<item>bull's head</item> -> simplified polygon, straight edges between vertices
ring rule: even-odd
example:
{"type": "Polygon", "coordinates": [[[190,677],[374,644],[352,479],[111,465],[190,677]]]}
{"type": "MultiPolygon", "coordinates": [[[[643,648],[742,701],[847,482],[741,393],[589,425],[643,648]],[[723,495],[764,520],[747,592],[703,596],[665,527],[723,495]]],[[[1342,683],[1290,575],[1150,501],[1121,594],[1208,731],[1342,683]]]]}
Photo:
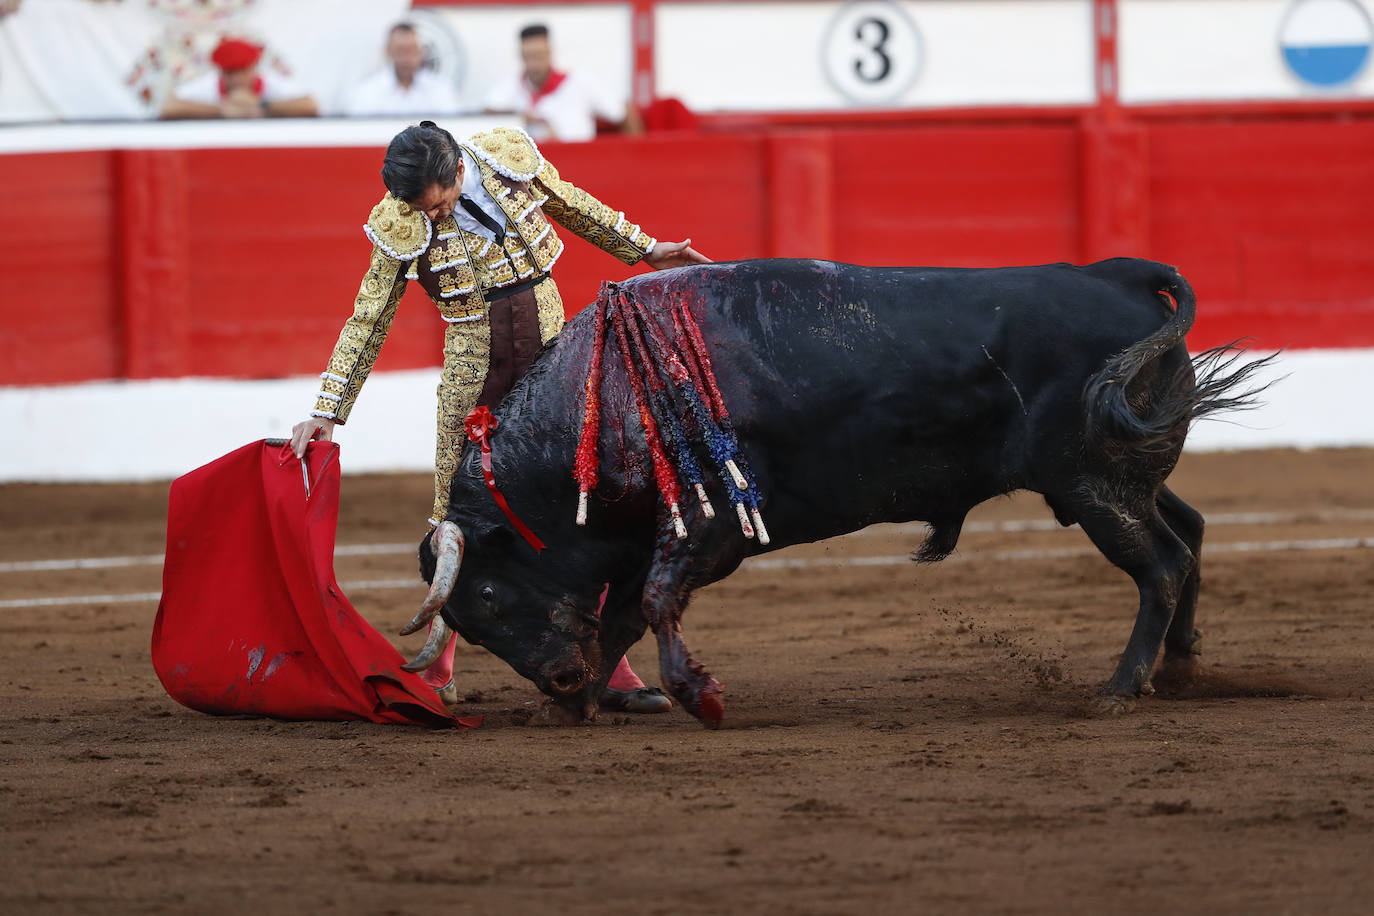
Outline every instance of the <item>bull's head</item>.
{"type": "Polygon", "coordinates": [[[408,671],[424,670],[438,659],[453,632],[497,655],[541,690],[581,718],[595,718],[599,695],[609,671],[603,672],[601,647],[598,638],[597,594],[575,594],[545,576],[530,576],[527,559],[520,557],[514,537],[506,528],[494,528],[481,538],[469,541],[454,521],[444,521],[421,547],[422,568],[426,573],[431,556],[434,564],[430,591],[419,612],[401,632],[412,634],[432,620],[429,638],[416,659],[403,667],[408,671]]]}

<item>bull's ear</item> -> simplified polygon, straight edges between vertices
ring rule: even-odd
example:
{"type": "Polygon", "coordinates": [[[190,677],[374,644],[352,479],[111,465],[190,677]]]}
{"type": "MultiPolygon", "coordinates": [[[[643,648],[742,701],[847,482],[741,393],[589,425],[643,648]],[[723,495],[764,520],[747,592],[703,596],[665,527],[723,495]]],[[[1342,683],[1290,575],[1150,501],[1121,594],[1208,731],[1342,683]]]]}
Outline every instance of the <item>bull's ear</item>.
{"type": "Polygon", "coordinates": [[[482,535],[481,546],[484,552],[489,551],[492,556],[500,557],[509,554],[522,540],[516,532],[503,525],[495,525],[485,530],[482,535]]]}

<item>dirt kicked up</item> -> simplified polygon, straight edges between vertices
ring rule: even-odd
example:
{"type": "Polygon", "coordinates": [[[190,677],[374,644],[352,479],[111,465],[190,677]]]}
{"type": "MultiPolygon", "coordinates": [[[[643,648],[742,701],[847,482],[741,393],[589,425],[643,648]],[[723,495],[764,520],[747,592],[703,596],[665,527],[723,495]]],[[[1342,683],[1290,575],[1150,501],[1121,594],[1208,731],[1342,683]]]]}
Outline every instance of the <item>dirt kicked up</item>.
{"type": "MultiPolygon", "coordinates": [[[[1024,495],[978,509],[954,559],[923,568],[902,559],[921,539],[915,527],[889,526],[772,555],[699,594],[684,619],[695,650],[727,686],[726,728],[710,733],[679,711],[660,717],[603,716],[594,726],[540,729],[526,724],[542,697],[482,650],[459,647],[463,713],[486,715],[484,727],[462,734],[403,727],[212,718],[181,708],[164,695],[148,662],[167,486],[0,486],[0,913],[542,912],[639,914],[965,912],[1367,912],[1374,889],[1374,452],[1338,451],[1186,455],[1170,486],[1209,516],[1197,625],[1205,632],[1201,670],[1186,684],[1164,681],[1125,718],[1096,718],[1091,693],[1111,671],[1135,617],[1136,589],[1074,530],[1056,530],[1043,503],[1024,495]]],[[[418,477],[345,477],[337,570],[357,608],[388,635],[410,618],[423,594],[409,549],[422,531],[429,478],[418,477]]],[[[652,682],[656,663],[651,638],[630,652],[637,669],[652,682]]]]}

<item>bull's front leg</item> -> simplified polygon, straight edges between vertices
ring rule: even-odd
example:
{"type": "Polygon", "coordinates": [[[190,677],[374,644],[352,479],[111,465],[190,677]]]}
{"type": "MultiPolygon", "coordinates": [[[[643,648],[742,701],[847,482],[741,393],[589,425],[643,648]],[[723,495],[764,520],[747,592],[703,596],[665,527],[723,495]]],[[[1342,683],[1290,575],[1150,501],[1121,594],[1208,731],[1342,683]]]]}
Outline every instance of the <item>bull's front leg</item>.
{"type": "Polygon", "coordinates": [[[620,661],[628,650],[643,637],[648,623],[642,613],[642,598],[645,580],[643,574],[631,580],[611,582],[601,615],[599,632],[600,650],[599,676],[597,685],[598,691],[605,688],[620,661]]]}
{"type": "Polygon", "coordinates": [[[643,592],[643,612],[658,641],[661,677],[664,685],[683,707],[708,727],[718,727],[723,719],[724,710],[723,685],[710,676],[703,664],[693,659],[682,637],[681,618],[690,594],[687,583],[690,558],[683,542],[678,541],[669,525],[665,530],[661,530],[656,548],[657,556],[650,569],[643,592]]]}

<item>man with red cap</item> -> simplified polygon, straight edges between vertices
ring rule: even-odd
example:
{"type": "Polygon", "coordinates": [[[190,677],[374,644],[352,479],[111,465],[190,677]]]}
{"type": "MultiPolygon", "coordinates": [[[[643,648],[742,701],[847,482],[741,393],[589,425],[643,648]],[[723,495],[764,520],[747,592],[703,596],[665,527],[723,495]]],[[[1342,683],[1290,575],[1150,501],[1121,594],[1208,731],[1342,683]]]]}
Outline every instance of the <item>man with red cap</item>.
{"type": "Polygon", "coordinates": [[[240,38],[224,37],[210,55],[216,70],[197,77],[176,88],[163,106],[160,117],[167,119],[289,117],[312,117],[318,114],[318,105],[301,85],[281,74],[258,70],[263,47],[240,38]]]}

